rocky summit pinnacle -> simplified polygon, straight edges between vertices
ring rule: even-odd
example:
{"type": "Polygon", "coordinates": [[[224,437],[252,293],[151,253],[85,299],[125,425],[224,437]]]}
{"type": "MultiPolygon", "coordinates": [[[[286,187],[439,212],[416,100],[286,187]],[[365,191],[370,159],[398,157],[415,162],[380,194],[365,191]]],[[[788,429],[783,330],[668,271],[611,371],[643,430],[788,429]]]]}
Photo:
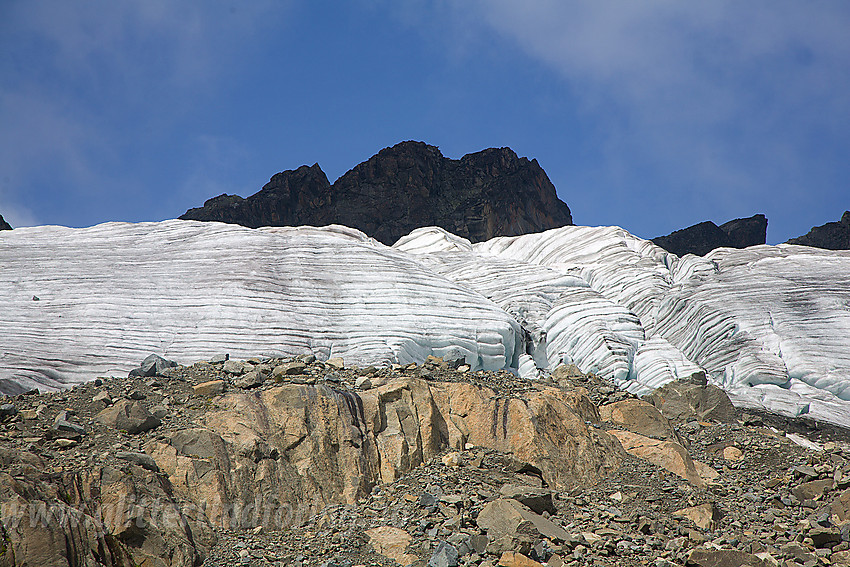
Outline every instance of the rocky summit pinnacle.
{"type": "Polygon", "coordinates": [[[850,249],[850,211],[845,211],[840,220],[836,222],[830,222],[820,226],[814,227],[806,234],[802,236],[788,240],[787,243],[835,250],[843,250],[850,249]]]}
{"type": "Polygon", "coordinates": [[[206,201],[203,207],[191,209],[179,218],[186,220],[219,221],[251,227],[341,224],[358,229],[386,244],[391,244],[414,229],[423,226],[438,226],[474,242],[486,240],[496,236],[513,236],[573,224],[569,207],[557,197],[555,188],[537,161],[519,157],[509,148],[492,148],[466,155],[457,160],[444,157],[437,147],[420,142],[407,141],[385,149],[349,171],[331,185],[318,164],[278,173],[257,193],[247,198],[231,195],[222,195],[206,201]]]}
{"type": "Polygon", "coordinates": [[[761,213],[748,218],[735,219],[719,226],[711,221],[705,221],[684,229],[678,230],[668,235],[651,239],[655,244],[676,255],[681,256],[687,254],[704,255],[718,247],[744,248],[766,243],[767,218],[761,213]]]}
{"type": "Polygon", "coordinates": [[[0,216],[0,230],[11,230],[12,228],[4,219],[1,214],[0,216]]]}

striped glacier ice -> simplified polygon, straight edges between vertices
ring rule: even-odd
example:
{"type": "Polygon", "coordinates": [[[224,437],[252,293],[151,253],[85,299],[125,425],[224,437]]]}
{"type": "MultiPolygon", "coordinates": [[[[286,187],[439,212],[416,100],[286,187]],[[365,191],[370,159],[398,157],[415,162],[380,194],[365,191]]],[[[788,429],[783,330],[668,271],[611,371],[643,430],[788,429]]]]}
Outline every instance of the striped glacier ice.
{"type": "Polygon", "coordinates": [[[419,228],[388,248],[356,230],[340,226],[249,229],[233,225],[174,220],[157,223],[109,223],[88,228],[39,227],[0,231],[0,392],[13,393],[30,387],[57,388],[131,369],[150,352],[184,363],[227,352],[234,357],[312,353],[321,359],[340,355],[352,364],[422,362],[429,354],[464,359],[475,369],[508,369],[534,379],[567,362],[610,379],[620,387],[641,395],[665,383],[703,371],[712,382],[726,389],[736,404],[850,425],[850,253],[787,245],[715,250],[705,257],[676,256],[617,227],[567,227],[473,244],[438,227],[419,228]]]}

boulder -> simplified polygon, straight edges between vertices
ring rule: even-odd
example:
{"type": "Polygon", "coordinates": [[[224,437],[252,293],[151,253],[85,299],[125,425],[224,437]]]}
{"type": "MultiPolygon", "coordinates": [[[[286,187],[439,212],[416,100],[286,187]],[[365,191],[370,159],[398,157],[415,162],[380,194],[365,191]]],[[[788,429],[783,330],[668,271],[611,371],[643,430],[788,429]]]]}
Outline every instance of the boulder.
{"type": "Polygon", "coordinates": [[[213,380],[198,384],[193,386],[193,391],[195,395],[202,396],[213,396],[218,395],[224,392],[226,383],[222,380],[213,380]]]}
{"type": "Polygon", "coordinates": [[[674,516],[690,519],[697,527],[703,530],[713,529],[716,523],[721,517],[718,509],[711,503],[705,503],[700,505],[686,508],[673,512],[674,516]]]}
{"type": "Polygon", "coordinates": [[[611,404],[607,404],[599,407],[600,419],[625,427],[630,431],[641,435],[663,439],[679,440],[673,428],[669,422],[655,406],[646,401],[634,399],[625,399],[611,404]]]}
{"type": "Polygon", "coordinates": [[[737,417],[737,413],[728,396],[721,388],[710,384],[706,385],[700,385],[682,381],[675,381],[664,385],[643,398],[657,407],[666,418],[675,421],[687,421],[692,419],[720,421],[726,423],[734,422],[737,417]]]}
{"type": "Polygon", "coordinates": [[[657,440],[626,431],[611,431],[610,433],[617,438],[628,453],[648,461],[667,470],[688,481],[695,486],[703,488],[717,476],[708,466],[701,463],[697,467],[697,462],[692,460],[686,449],[677,442],[657,440]]]}
{"type": "Polygon", "coordinates": [[[839,522],[843,523],[850,520],[850,488],[848,488],[839,493],[833,500],[830,506],[831,514],[837,518],[839,522]]]}
{"type": "Polygon", "coordinates": [[[714,549],[696,548],[688,554],[685,564],[688,567],[741,567],[745,566],[754,567],[772,567],[769,561],[762,559],[755,555],[741,551],[732,549],[714,549]]]}
{"type": "Polygon", "coordinates": [[[224,393],[203,417],[200,427],[179,431],[166,440],[154,440],[144,447],[178,494],[204,508],[212,524],[254,528],[257,522],[272,522],[268,527],[279,529],[320,509],[328,503],[352,503],[370,493],[376,484],[390,482],[449,449],[461,451],[468,443],[514,455],[518,470],[533,471],[555,490],[567,489],[591,482],[620,463],[620,449],[612,437],[587,425],[591,405],[585,394],[552,388],[529,392],[526,400],[500,397],[493,389],[468,383],[432,382],[417,378],[397,378],[364,392],[338,391],[324,384],[314,385],[285,384],[261,390],[234,390],[224,393]],[[235,517],[226,511],[250,506],[255,512],[248,518],[235,517]],[[275,514],[286,509],[290,514],[279,519],[275,514]]]}
{"type": "Polygon", "coordinates": [[[562,527],[534,512],[516,500],[504,498],[500,498],[485,505],[480,511],[476,520],[479,528],[487,530],[489,536],[493,539],[521,534],[547,538],[553,541],[569,541],[570,535],[562,527]]]}
{"type": "Polygon", "coordinates": [[[369,543],[377,553],[395,561],[401,565],[406,566],[411,564],[417,560],[417,556],[406,553],[407,548],[410,543],[412,538],[405,530],[389,526],[380,526],[375,528],[370,529],[365,532],[369,539],[369,543]]]}
{"type": "Polygon", "coordinates": [[[177,363],[173,361],[167,360],[155,354],[151,354],[143,360],[139,368],[134,369],[130,371],[129,376],[135,376],[148,377],[161,375],[169,368],[176,367],[177,363]]]}
{"type": "Polygon", "coordinates": [[[555,514],[556,512],[551,491],[543,488],[510,484],[504,484],[500,490],[500,495],[505,498],[516,500],[523,504],[536,513],[541,514],[544,512],[551,514],[555,514]]]}
{"type": "Polygon", "coordinates": [[[498,565],[502,567],[543,567],[540,563],[529,558],[523,554],[511,551],[506,551],[501,556],[499,560],[498,565]]]}
{"type": "Polygon", "coordinates": [[[136,401],[126,400],[120,400],[110,407],[103,410],[96,415],[96,420],[104,425],[120,430],[126,431],[131,434],[138,434],[152,429],[158,427],[161,423],[159,419],[155,417],[140,403],[136,401]]]}

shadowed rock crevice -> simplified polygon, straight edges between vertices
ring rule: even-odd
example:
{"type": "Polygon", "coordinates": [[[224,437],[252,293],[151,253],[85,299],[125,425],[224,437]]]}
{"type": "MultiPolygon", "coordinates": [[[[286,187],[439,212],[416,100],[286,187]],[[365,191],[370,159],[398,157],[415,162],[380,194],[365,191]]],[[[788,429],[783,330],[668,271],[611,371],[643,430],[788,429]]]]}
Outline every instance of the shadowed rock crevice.
{"type": "Polygon", "coordinates": [[[414,229],[423,226],[438,226],[476,243],[497,236],[513,236],[573,224],[569,207],[557,197],[555,188],[537,161],[519,157],[509,148],[492,148],[466,155],[457,160],[444,157],[437,147],[410,140],[384,149],[368,160],[358,165],[331,184],[318,164],[278,173],[257,193],[247,198],[231,195],[222,195],[206,201],[203,207],[191,209],[179,218],[186,220],[218,221],[251,227],[341,224],[358,229],[386,244],[391,244],[414,229]]]}

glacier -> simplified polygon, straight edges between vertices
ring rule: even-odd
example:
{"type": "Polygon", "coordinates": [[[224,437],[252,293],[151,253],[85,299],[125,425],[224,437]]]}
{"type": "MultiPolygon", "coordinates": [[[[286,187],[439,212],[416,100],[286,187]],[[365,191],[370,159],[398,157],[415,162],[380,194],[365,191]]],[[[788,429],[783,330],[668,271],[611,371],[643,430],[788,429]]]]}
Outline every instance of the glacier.
{"type": "Polygon", "coordinates": [[[850,253],[789,245],[716,250],[704,257],[676,256],[618,227],[569,226],[534,234],[498,238],[475,244],[434,226],[415,230],[388,248],[356,230],[340,226],[250,229],[228,224],[171,220],[154,223],[109,223],[81,229],[47,226],[0,231],[0,392],[13,394],[31,388],[56,389],[134,368],[151,352],[184,364],[225,352],[236,358],[314,353],[320,360],[338,356],[355,365],[421,362],[429,355],[463,359],[475,370],[509,369],[533,380],[565,362],[612,380],[618,387],[642,395],[665,383],[701,372],[727,391],[735,404],[850,426],[850,253]]]}

